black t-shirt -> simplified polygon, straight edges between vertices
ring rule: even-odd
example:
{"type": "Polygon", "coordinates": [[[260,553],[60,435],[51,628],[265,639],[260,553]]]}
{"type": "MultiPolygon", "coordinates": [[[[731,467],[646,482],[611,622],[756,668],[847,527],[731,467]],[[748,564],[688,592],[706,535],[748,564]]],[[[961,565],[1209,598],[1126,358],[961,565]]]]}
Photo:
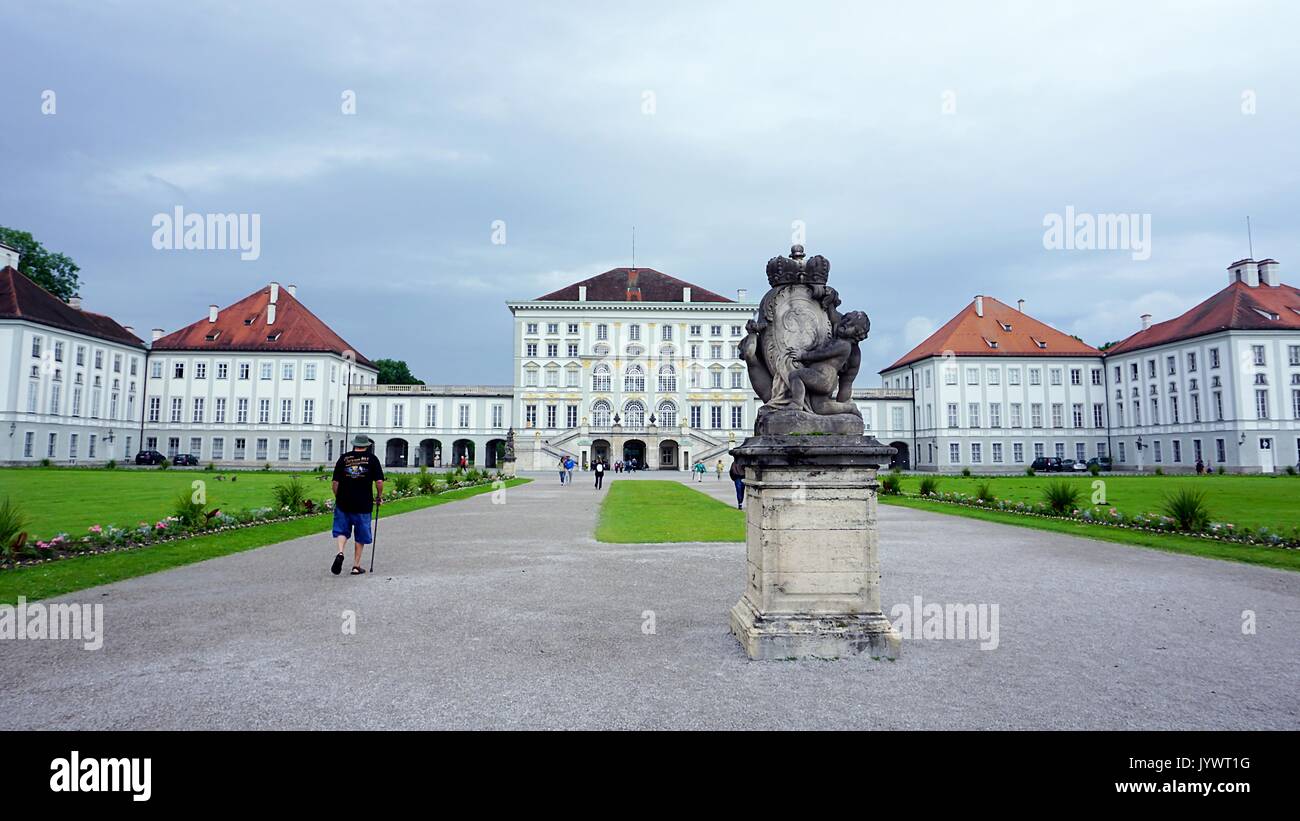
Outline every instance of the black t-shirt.
{"type": "Polygon", "coordinates": [[[373,500],[371,486],[373,482],[382,481],[384,477],[381,463],[372,453],[353,451],[342,454],[336,463],[333,474],[333,480],[339,483],[336,503],[338,508],[349,513],[369,513],[373,506],[373,500]]]}

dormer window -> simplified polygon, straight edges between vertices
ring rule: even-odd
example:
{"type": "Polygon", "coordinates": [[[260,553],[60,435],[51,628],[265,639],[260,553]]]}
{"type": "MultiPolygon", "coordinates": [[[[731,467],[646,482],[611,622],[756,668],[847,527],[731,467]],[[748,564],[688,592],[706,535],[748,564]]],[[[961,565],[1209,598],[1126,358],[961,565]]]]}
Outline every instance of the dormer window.
{"type": "Polygon", "coordinates": [[[1031,337],[1032,340],[1038,348],[1042,349],[1046,349],[1047,345],[1046,341],[1041,340],[1031,337]]]}
{"type": "Polygon", "coordinates": [[[1276,313],[1257,308],[1253,309],[1262,316],[1267,319],[1275,321],[1279,319],[1279,315],[1276,313]]]}
{"type": "Polygon", "coordinates": [[[281,331],[277,331],[267,335],[266,340],[268,342],[277,342],[281,335],[281,331]]]}
{"type": "Polygon", "coordinates": [[[219,330],[208,334],[205,337],[205,341],[210,342],[216,341],[219,337],[221,332],[219,330]]]}
{"type": "Polygon", "coordinates": [[[1006,332],[1012,332],[1012,325],[1008,323],[1000,322],[1002,329],[1006,332]]]}
{"type": "Polygon", "coordinates": [[[992,340],[985,338],[984,340],[990,349],[994,349],[998,348],[998,343],[996,340],[992,340]]]}
{"type": "Polygon", "coordinates": [[[250,326],[254,324],[259,314],[252,314],[245,319],[243,324],[246,326],[250,326]]]}

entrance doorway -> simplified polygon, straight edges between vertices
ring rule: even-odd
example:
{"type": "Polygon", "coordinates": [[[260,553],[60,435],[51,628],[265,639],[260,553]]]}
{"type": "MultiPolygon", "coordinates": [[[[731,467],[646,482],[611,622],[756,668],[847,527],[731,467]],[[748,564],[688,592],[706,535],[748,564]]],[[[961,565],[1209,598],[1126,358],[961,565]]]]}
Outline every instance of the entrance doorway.
{"type": "Polygon", "coordinates": [[[644,441],[633,439],[625,442],[623,448],[622,460],[627,465],[631,464],[634,459],[638,469],[645,466],[646,447],[644,441]]]}
{"type": "Polygon", "coordinates": [[[659,469],[664,470],[677,470],[679,466],[678,461],[678,443],[673,440],[668,440],[661,443],[659,447],[659,469]]]}

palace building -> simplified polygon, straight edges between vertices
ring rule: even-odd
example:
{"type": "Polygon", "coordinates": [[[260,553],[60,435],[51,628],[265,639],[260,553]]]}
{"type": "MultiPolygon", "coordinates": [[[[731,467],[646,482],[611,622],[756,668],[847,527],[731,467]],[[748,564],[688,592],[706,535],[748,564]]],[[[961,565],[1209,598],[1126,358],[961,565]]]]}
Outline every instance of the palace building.
{"type": "MultiPolygon", "coordinates": [[[[376,367],[298,299],[296,287],[271,284],[172,333],[155,328],[149,345],[109,318],[56,298],[18,272],[18,253],[0,245],[0,423],[9,425],[0,462],[78,464],[130,459],[142,448],[230,467],[311,467],[332,462],[358,431],[367,434],[388,467],[499,466],[509,430],[514,429],[518,470],[548,470],[567,455],[586,468],[594,460],[631,461],[659,470],[687,470],[699,459],[712,466],[752,432],[759,403],[738,348],[757,306],[740,290],[734,299],[650,268],[616,268],[536,298],[506,302],[514,324],[510,385],[380,385],[376,367]]],[[[1280,282],[1276,260],[1233,262],[1227,287],[1177,318],[1153,324],[1143,316],[1141,330],[1102,351],[990,296],[977,296],[935,333],[880,372],[883,386],[853,390],[867,433],[898,450],[892,466],[925,470],[1022,471],[1037,458],[1112,459],[1116,469],[1191,470],[1198,460],[1234,471],[1270,472],[1300,461],[1300,292],[1280,282]]]]}

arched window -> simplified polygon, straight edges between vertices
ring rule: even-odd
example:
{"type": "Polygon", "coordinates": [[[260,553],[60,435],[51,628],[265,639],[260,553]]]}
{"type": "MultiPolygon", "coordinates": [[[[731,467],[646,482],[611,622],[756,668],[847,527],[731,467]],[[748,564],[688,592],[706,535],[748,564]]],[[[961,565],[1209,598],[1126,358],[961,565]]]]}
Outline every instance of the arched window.
{"type": "Polygon", "coordinates": [[[668,359],[673,358],[676,354],[675,346],[669,343],[660,345],[658,353],[660,358],[668,359]]]}
{"type": "Polygon", "coordinates": [[[635,358],[643,356],[644,352],[644,348],[640,345],[634,345],[629,345],[626,349],[626,355],[630,358],[635,358]]]}
{"type": "Polygon", "coordinates": [[[600,357],[608,356],[610,352],[610,345],[603,343],[598,343],[593,348],[593,355],[600,357]]]}
{"type": "Polygon", "coordinates": [[[675,368],[671,365],[664,365],[659,368],[658,375],[658,391],[661,393],[675,393],[677,390],[676,375],[675,368]]]}
{"type": "Polygon", "coordinates": [[[604,400],[599,400],[592,404],[592,424],[596,427],[606,427],[610,426],[611,418],[611,407],[610,403],[604,400]]]}
{"type": "Polygon", "coordinates": [[[632,428],[640,428],[645,426],[645,409],[643,404],[639,401],[634,400],[625,404],[623,423],[625,427],[632,428]]]}
{"type": "Polygon", "coordinates": [[[609,366],[604,364],[598,364],[593,371],[593,381],[592,390],[595,392],[607,392],[611,391],[611,370],[609,366]]]}
{"type": "Polygon", "coordinates": [[[645,392],[645,376],[644,369],[639,365],[630,365],[625,372],[624,387],[624,392],[645,392]]]}
{"type": "Polygon", "coordinates": [[[659,404],[658,409],[658,424],[662,427],[676,427],[677,423],[677,407],[672,401],[664,401],[659,404]]]}

